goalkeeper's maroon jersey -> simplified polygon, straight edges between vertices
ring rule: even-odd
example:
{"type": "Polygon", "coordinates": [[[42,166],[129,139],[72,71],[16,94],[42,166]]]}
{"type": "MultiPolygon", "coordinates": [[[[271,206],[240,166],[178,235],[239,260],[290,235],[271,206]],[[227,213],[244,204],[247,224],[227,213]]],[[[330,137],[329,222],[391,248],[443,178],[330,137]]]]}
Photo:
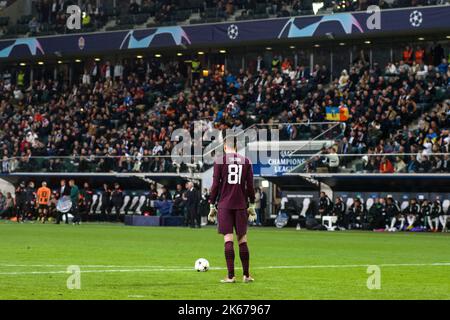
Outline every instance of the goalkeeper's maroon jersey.
{"type": "Polygon", "coordinates": [[[255,203],[255,194],[253,184],[253,172],[250,160],[236,153],[229,153],[224,155],[221,162],[216,161],[214,165],[213,182],[209,202],[215,204],[219,197],[218,208],[229,209],[247,209],[247,199],[251,203],[255,203]]]}

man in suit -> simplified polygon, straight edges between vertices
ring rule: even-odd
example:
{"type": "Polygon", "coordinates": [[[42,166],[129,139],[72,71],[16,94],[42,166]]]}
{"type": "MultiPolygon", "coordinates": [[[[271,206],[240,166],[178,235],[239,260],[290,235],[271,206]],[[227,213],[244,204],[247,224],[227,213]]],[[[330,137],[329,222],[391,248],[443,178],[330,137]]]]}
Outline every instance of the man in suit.
{"type": "Polygon", "coordinates": [[[200,200],[199,192],[196,189],[193,182],[189,181],[186,185],[186,205],[188,216],[189,223],[191,228],[195,228],[196,225],[199,229],[201,227],[200,220],[199,206],[200,200]]]}

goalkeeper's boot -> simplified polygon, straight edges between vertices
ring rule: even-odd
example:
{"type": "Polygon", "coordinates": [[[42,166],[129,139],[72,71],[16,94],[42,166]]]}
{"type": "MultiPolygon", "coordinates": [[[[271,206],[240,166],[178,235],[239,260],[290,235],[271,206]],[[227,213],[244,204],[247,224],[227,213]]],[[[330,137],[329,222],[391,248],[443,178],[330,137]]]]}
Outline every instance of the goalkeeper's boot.
{"type": "Polygon", "coordinates": [[[230,278],[227,277],[219,282],[224,283],[235,283],[236,281],[235,277],[231,278],[230,278]]]}
{"type": "Polygon", "coordinates": [[[252,282],[255,280],[250,276],[248,276],[248,277],[244,275],[243,278],[243,282],[246,283],[252,282]]]}

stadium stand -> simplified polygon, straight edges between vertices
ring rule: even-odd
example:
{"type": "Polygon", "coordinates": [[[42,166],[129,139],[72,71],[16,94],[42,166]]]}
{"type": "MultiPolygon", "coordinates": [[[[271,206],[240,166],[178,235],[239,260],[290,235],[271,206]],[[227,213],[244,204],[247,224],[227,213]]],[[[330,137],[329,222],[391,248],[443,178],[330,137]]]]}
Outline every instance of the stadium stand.
{"type": "Polygon", "coordinates": [[[290,123],[326,122],[326,107],[339,105],[349,109],[349,117],[343,138],[307,163],[302,170],[313,172],[330,157],[327,153],[332,152],[341,154],[341,166],[335,169],[344,170],[346,165],[354,166],[347,171],[384,172],[449,172],[448,155],[450,139],[449,132],[449,104],[443,99],[448,98],[449,74],[447,59],[440,57],[438,65],[391,63],[384,69],[374,63],[372,68],[367,61],[359,60],[351,67],[349,75],[344,69],[341,76],[329,83],[330,75],[324,66],[317,65],[310,71],[304,66],[293,67],[276,62],[279,58],[275,56],[273,68],[242,71],[236,74],[226,71],[223,75],[218,71],[189,83],[188,74],[179,61],[162,64],[158,59],[138,60],[130,64],[120,61],[113,65],[109,61],[88,66],[79,81],[71,86],[61,82],[42,78],[26,85],[17,81],[2,80],[0,87],[2,116],[0,120],[2,143],[2,172],[41,170],[59,172],[175,172],[176,168],[169,157],[174,143],[169,139],[174,129],[183,127],[191,129],[195,120],[205,120],[205,128],[246,128],[255,123],[281,122],[285,124],[281,133],[281,139],[303,139],[306,129],[290,123]],[[366,156],[347,156],[359,154],[366,156]]]}
{"type": "MultiPolygon", "coordinates": [[[[198,162],[194,168],[173,161],[170,156],[174,146],[170,136],[175,129],[182,128],[192,131],[194,121],[202,121],[204,128],[235,129],[260,128],[270,126],[281,128],[280,138],[287,142],[314,140],[319,134],[313,124],[335,121],[341,124],[342,132],[337,136],[327,136],[333,145],[324,147],[316,154],[307,154],[307,160],[294,169],[293,173],[362,173],[373,174],[408,173],[437,174],[450,173],[449,151],[450,147],[450,75],[448,46],[443,47],[436,42],[414,42],[403,49],[393,43],[392,48],[403,53],[386,63],[386,57],[368,56],[366,49],[352,51],[350,62],[343,63],[331,70],[319,53],[313,65],[305,55],[294,61],[290,55],[271,51],[263,57],[247,59],[245,66],[206,63],[193,70],[195,60],[201,58],[194,53],[179,58],[158,57],[152,52],[114,53],[97,59],[87,53],[70,66],[71,78],[38,66],[24,68],[20,63],[2,67],[0,82],[0,147],[1,173],[6,176],[17,173],[74,173],[91,174],[142,173],[167,174],[188,171],[192,173],[203,172],[210,168],[198,162]],[[335,119],[336,113],[330,112],[333,107],[344,111],[342,119],[335,119]]],[[[137,26],[173,25],[182,22],[198,23],[279,17],[311,13],[307,2],[291,1],[264,2],[214,1],[158,2],[134,1],[118,1],[115,9],[109,3],[84,1],[83,32],[132,29],[137,26]]],[[[37,14],[22,16],[10,34],[40,35],[65,32],[64,1],[58,1],[54,11],[50,1],[39,1],[36,10],[37,14]]],[[[146,190],[125,192],[123,204],[115,207],[122,213],[154,213],[149,202],[157,199],[146,190]]],[[[340,11],[365,10],[371,1],[327,2],[322,10],[340,11]]],[[[104,214],[106,196],[97,188],[95,201],[84,209],[86,213],[104,214]]],[[[390,7],[401,7],[413,4],[400,1],[381,4],[390,7]]],[[[243,62],[245,54],[239,53],[238,58],[243,62]]],[[[8,209],[6,196],[4,210],[8,209]]],[[[350,204],[356,202],[352,196],[350,204]]]]}

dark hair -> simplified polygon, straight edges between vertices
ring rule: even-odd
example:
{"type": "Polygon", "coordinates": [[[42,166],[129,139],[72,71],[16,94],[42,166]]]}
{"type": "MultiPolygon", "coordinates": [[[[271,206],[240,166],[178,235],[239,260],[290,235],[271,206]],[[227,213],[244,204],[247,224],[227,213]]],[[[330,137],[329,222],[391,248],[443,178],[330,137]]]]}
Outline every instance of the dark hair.
{"type": "Polygon", "coordinates": [[[237,137],[235,136],[226,137],[226,138],[224,142],[224,147],[227,146],[227,148],[231,148],[235,150],[237,150],[237,137]]]}

